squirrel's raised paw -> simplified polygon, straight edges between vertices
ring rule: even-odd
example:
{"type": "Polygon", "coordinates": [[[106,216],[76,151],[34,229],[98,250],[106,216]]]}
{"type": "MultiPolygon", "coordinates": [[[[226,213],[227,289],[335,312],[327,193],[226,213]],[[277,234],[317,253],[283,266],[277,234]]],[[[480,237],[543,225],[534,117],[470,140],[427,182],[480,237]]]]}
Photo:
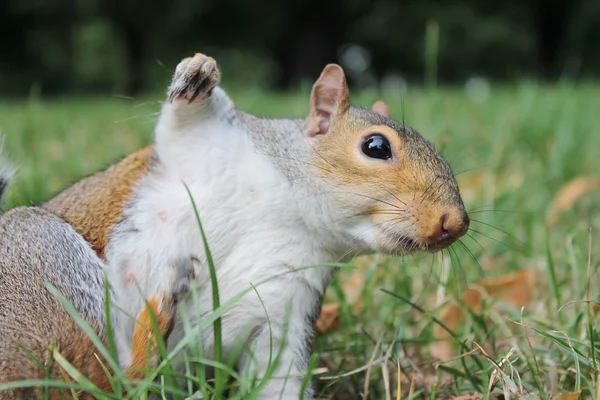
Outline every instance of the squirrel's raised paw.
{"type": "Polygon", "coordinates": [[[196,53],[193,57],[189,57],[182,60],[178,65],[175,72],[174,77],[169,89],[169,101],[171,102],[176,99],[182,99],[187,100],[189,104],[194,101],[202,101],[209,97],[213,88],[219,84],[220,80],[220,72],[217,66],[215,59],[200,53],[196,53]]]}

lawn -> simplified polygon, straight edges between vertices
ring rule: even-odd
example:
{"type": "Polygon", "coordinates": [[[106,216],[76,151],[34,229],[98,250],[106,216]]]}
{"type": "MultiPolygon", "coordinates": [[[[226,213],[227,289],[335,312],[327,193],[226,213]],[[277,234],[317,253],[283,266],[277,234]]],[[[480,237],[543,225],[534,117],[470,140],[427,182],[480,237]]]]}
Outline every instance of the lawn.
{"type": "MultiPolygon", "coordinates": [[[[420,398],[484,398],[476,394],[505,394],[512,398],[555,398],[559,393],[581,391],[580,398],[600,398],[597,315],[600,220],[600,172],[600,84],[548,86],[524,83],[508,87],[492,86],[487,98],[471,99],[461,88],[424,92],[419,90],[383,95],[396,119],[404,120],[433,142],[452,163],[472,220],[470,234],[441,254],[391,259],[376,256],[357,260],[355,269],[343,269],[327,293],[328,310],[336,320],[320,334],[314,349],[318,368],[312,379],[323,398],[349,399],[420,398]]],[[[4,152],[18,168],[17,180],[8,192],[8,207],[39,202],[84,176],[149,143],[162,96],[158,95],[133,100],[117,97],[14,101],[0,99],[0,130],[5,137],[4,152]]],[[[240,90],[230,90],[239,108],[265,116],[304,116],[308,108],[308,92],[282,95],[240,90]]],[[[353,99],[356,104],[369,105],[380,95],[365,91],[353,99]]]]}

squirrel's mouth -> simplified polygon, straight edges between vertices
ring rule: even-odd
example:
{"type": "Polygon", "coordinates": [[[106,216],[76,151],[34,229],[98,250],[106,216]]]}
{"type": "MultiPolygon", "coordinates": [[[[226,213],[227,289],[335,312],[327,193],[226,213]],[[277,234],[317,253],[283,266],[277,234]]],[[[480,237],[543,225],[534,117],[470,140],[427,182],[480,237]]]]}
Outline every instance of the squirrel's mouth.
{"type": "Polygon", "coordinates": [[[396,234],[392,233],[390,242],[394,244],[396,251],[407,254],[413,253],[421,251],[434,253],[444,249],[452,245],[457,239],[456,237],[449,237],[436,241],[423,242],[402,234],[396,234]]]}
{"type": "Polygon", "coordinates": [[[459,238],[455,237],[447,237],[443,239],[440,239],[442,240],[432,242],[428,244],[427,245],[426,251],[433,253],[439,251],[440,251],[449,247],[459,238]]]}
{"type": "Polygon", "coordinates": [[[425,247],[422,243],[405,235],[389,232],[390,237],[388,242],[395,251],[407,254],[426,250],[426,245],[425,247]]]}

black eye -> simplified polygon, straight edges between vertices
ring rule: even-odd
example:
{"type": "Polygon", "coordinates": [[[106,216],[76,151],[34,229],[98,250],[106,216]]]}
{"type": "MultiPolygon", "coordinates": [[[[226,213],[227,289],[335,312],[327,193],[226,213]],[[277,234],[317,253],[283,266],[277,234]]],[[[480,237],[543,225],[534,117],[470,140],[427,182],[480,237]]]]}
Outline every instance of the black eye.
{"type": "Polygon", "coordinates": [[[384,136],[380,135],[372,135],[365,140],[362,145],[362,150],[364,154],[371,158],[386,160],[392,158],[391,146],[388,140],[384,136]]]}

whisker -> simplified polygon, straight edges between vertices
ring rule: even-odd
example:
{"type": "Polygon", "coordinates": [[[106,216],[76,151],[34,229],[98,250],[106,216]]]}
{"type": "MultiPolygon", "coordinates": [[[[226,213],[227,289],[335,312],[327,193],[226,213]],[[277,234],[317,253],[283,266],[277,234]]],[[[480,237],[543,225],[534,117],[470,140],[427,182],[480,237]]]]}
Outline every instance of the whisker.
{"type": "Polygon", "coordinates": [[[482,251],[486,256],[487,258],[491,260],[491,258],[490,256],[485,249],[480,243],[479,241],[478,241],[471,235],[467,232],[466,235],[468,237],[477,244],[482,251]]]}
{"type": "Polygon", "coordinates": [[[444,193],[443,191],[440,191],[439,190],[443,185],[445,182],[442,178],[442,181],[436,190],[437,191],[439,191],[438,193],[437,197],[432,201],[432,203],[436,203],[440,200],[444,193]]]}
{"type": "Polygon", "coordinates": [[[459,239],[457,242],[469,255],[471,259],[475,262],[479,269],[483,276],[484,274],[485,276],[485,272],[483,268],[473,253],[464,242],[463,242],[459,239]]]}
{"type": "Polygon", "coordinates": [[[371,215],[396,215],[403,214],[409,211],[405,210],[374,210],[372,211],[368,211],[357,214],[357,216],[360,215],[364,216],[371,215]]]}
{"type": "Polygon", "coordinates": [[[431,185],[430,183],[427,188],[421,195],[421,199],[420,204],[427,198],[429,197],[429,193],[433,186],[439,178],[437,175],[432,183],[431,181],[431,185]]]}
{"type": "Polygon", "coordinates": [[[118,124],[131,121],[140,118],[146,118],[160,115],[160,110],[159,112],[155,112],[143,114],[134,115],[126,118],[120,119],[114,121],[115,124],[118,124]]]}
{"type": "Polygon", "coordinates": [[[437,261],[438,254],[441,254],[442,260],[443,258],[443,250],[438,253],[433,253],[431,259],[431,264],[429,272],[423,284],[423,287],[421,292],[417,297],[416,302],[421,299],[426,290],[429,285],[434,274],[435,268],[439,263],[435,261],[437,261]]]}
{"type": "Polygon", "coordinates": [[[454,173],[455,178],[456,177],[464,173],[475,170],[480,169],[480,167],[472,167],[474,168],[470,168],[462,170],[458,172],[454,173]]]}
{"type": "MultiPolygon", "coordinates": [[[[456,290],[458,290],[458,286],[462,283],[463,287],[467,287],[467,281],[463,266],[457,253],[455,249],[451,246],[449,248],[448,246],[448,251],[454,254],[454,258],[458,264],[459,268],[459,274],[462,279],[460,279],[457,275],[457,269],[452,261],[453,261],[453,257],[450,257],[452,268],[456,282],[457,282],[457,286],[456,290]]],[[[458,295],[458,292],[454,293],[458,295]]]]}
{"type": "Polygon", "coordinates": [[[443,194],[443,192],[439,192],[439,189],[444,185],[445,181],[438,176],[434,181],[430,187],[433,187],[433,185],[436,181],[440,180],[441,181],[434,191],[431,192],[427,191],[427,195],[422,195],[421,204],[425,198],[426,198],[434,203],[436,203],[440,199],[443,194]],[[436,194],[437,193],[436,199],[432,201],[433,197],[432,196],[436,194]]]}
{"type": "Polygon", "coordinates": [[[384,204],[388,205],[396,209],[401,210],[402,210],[400,207],[393,204],[380,199],[369,196],[364,194],[346,191],[344,192],[362,197],[368,198],[375,201],[380,202],[384,204]]]}
{"type": "Polygon", "coordinates": [[[401,203],[406,206],[407,204],[403,201],[396,195],[388,189],[386,188],[382,188],[385,190],[392,196],[401,203]]]}
{"type": "Polygon", "coordinates": [[[401,98],[401,104],[402,120],[402,124],[404,128],[406,126],[405,119],[405,98],[404,93],[401,98]]]}
{"type": "Polygon", "coordinates": [[[504,246],[507,248],[512,250],[521,252],[522,250],[509,245],[494,237],[490,235],[474,229],[470,228],[469,231],[479,234],[504,246]]]}
{"type": "MultiPolygon", "coordinates": [[[[429,184],[425,190],[421,195],[421,203],[423,200],[427,195],[429,191],[430,190],[431,190],[433,185],[437,179],[437,176],[434,181],[429,184]]],[[[414,178],[417,175],[413,175],[414,178]]],[[[414,202],[414,197],[413,200],[414,202]]]]}
{"type": "Polygon", "coordinates": [[[358,244],[354,246],[353,247],[338,258],[336,262],[340,262],[345,259],[348,256],[359,249],[359,245],[358,244]]]}
{"type": "Polygon", "coordinates": [[[499,228],[495,226],[485,222],[471,218],[471,221],[474,222],[484,225],[497,230],[505,234],[510,237],[514,240],[520,244],[524,246],[526,245],[525,243],[506,231],[499,228]]]}
{"type": "MultiPolygon", "coordinates": [[[[333,222],[338,223],[353,219],[359,217],[363,216],[376,215],[396,215],[400,217],[402,214],[399,212],[387,212],[383,213],[375,212],[360,212],[358,213],[349,215],[333,220],[333,222]]],[[[384,223],[389,221],[393,221],[397,220],[397,218],[393,218],[388,220],[387,220],[380,223],[378,224],[384,223]]],[[[411,217],[401,217],[406,219],[407,220],[411,217]]],[[[376,226],[378,225],[377,223],[376,226]]]]}
{"type": "Polygon", "coordinates": [[[508,213],[523,214],[534,215],[537,213],[531,212],[526,212],[522,211],[510,210],[496,209],[482,210],[483,207],[479,207],[472,210],[467,210],[467,214],[472,214],[486,212],[503,212],[508,213]]]}

